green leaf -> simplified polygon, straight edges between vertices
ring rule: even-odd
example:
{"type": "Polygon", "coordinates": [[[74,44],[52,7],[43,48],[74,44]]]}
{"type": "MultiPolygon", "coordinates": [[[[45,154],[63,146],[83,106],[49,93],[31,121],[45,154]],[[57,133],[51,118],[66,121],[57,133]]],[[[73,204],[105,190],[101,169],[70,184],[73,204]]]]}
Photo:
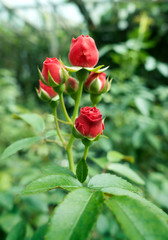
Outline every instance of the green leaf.
{"type": "Polygon", "coordinates": [[[33,236],[31,240],[44,240],[44,236],[46,232],[47,226],[46,224],[37,229],[33,236]]]}
{"type": "Polygon", "coordinates": [[[133,170],[126,166],[122,164],[116,163],[112,163],[114,164],[110,164],[108,167],[108,170],[111,170],[116,173],[120,174],[120,175],[125,177],[134,182],[138,184],[143,185],[145,184],[143,180],[138,176],[138,174],[133,171],[133,170]]]}
{"type": "Polygon", "coordinates": [[[148,116],[149,114],[149,101],[146,100],[146,99],[139,97],[137,97],[135,99],[134,98],[135,104],[139,111],[144,115],[148,116]]]}
{"type": "Polygon", "coordinates": [[[167,239],[168,233],[168,216],[160,209],[148,201],[142,198],[135,194],[132,194],[132,196],[115,196],[105,201],[106,204],[113,213],[120,224],[127,237],[131,240],[160,240],[167,239]]]}
{"type": "Polygon", "coordinates": [[[28,138],[25,138],[15,142],[11,144],[11,145],[6,148],[1,157],[1,160],[6,158],[12,155],[18,151],[23,149],[27,147],[29,147],[35,143],[38,142],[44,138],[42,137],[32,137],[28,138]]]}
{"type": "Polygon", "coordinates": [[[45,137],[48,138],[55,136],[57,136],[57,131],[55,130],[50,130],[46,132],[45,137]]]}
{"type": "Polygon", "coordinates": [[[108,161],[116,163],[114,162],[121,162],[119,161],[124,160],[132,163],[134,162],[134,158],[131,156],[127,156],[122,154],[122,153],[115,151],[110,151],[107,153],[107,157],[108,161]]]}
{"type": "Polygon", "coordinates": [[[110,151],[107,153],[107,157],[108,161],[113,162],[117,162],[121,161],[124,157],[124,155],[119,152],[115,151],[110,151]]]}
{"type": "Polygon", "coordinates": [[[48,231],[46,235],[46,240],[55,240],[56,238],[60,240],[86,240],[100,212],[103,201],[103,194],[100,192],[94,192],[89,189],[85,188],[81,188],[76,190],[75,190],[70,193],[66,196],[64,200],[59,206],[55,208],[53,215],[49,224],[48,231]]]}
{"type": "Polygon", "coordinates": [[[61,174],[70,175],[74,177],[75,177],[75,176],[72,171],[67,168],[54,164],[50,165],[49,165],[41,170],[43,174],[48,175],[58,175],[56,174],[60,175],[61,174]]]}
{"type": "Polygon", "coordinates": [[[71,190],[82,187],[81,183],[76,179],[70,176],[61,174],[63,175],[51,175],[42,177],[36,180],[35,180],[26,187],[22,192],[22,194],[26,195],[39,193],[43,192],[57,188],[62,188],[70,191],[71,190]]]}
{"type": "Polygon", "coordinates": [[[22,222],[20,222],[14,226],[8,235],[6,239],[7,240],[21,240],[21,239],[23,240],[25,236],[26,232],[26,227],[24,223],[22,222]]]}
{"type": "Polygon", "coordinates": [[[95,158],[91,157],[89,158],[99,166],[104,169],[105,168],[107,167],[108,163],[107,158],[105,157],[95,158]]]}
{"type": "Polygon", "coordinates": [[[121,192],[119,191],[125,190],[137,193],[140,193],[140,190],[136,187],[132,185],[132,184],[121,178],[116,176],[117,175],[105,174],[99,174],[90,179],[89,184],[88,182],[88,187],[89,187],[95,190],[100,190],[107,193],[112,194],[117,194],[117,195],[121,192]]]}
{"type": "Polygon", "coordinates": [[[38,114],[30,113],[26,113],[24,114],[14,114],[13,117],[16,118],[24,120],[24,121],[30,125],[36,130],[39,132],[43,132],[45,128],[45,124],[43,119],[38,114]]]}
{"type": "Polygon", "coordinates": [[[83,158],[78,162],[76,170],[76,174],[77,178],[82,184],[86,179],[88,174],[88,168],[86,160],[83,158]]]}

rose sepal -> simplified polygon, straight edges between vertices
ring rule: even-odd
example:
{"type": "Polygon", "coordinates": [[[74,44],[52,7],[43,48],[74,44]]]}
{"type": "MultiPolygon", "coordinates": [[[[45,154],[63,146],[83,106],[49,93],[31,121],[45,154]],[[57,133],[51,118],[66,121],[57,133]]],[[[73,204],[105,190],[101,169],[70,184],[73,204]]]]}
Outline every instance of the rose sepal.
{"type": "Polygon", "coordinates": [[[54,87],[52,88],[57,87],[59,86],[59,84],[55,82],[51,75],[49,71],[48,72],[48,80],[49,86],[54,87]]]}
{"type": "Polygon", "coordinates": [[[65,84],[61,84],[61,85],[56,86],[58,87],[53,87],[54,91],[58,93],[59,94],[63,93],[65,90],[65,84]]]}
{"type": "Polygon", "coordinates": [[[89,147],[92,143],[99,140],[101,133],[100,133],[94,138],[89,138],[85,137],[82,139],[82,143],[86,146],[84,147],[89,147]]]}
{"type": "Polygon", "coordinates": [[[37,94],[40,99],[45,102],[49,102],[51,99],[47,92],[42,89],[41,87],[40,92],[39,94],[39,91],[36,87],[35,89],[37,94]]]}
{"type": "Polygon", "coordinates": [[[72,66],[73,67],[65,66],[65,67],[68,72],[77,72],[81,70],[82,69],[84,69],[90,72],[100,73],[107,70],[109,67],[110,66],[104,67],[104,65],[99,65],[101,66],[98,66],[94,68],[95,67],[91,68],[84,67],[72,66]],[[102,68],[103,67],[105,68],[102,68]]]}
{"type": "Polygon", "coordinates": [[[111,84],[113,79],[111,78],[109,81],[109,76],[106,81],[105,85],[101,92],[101,93],[105,93],[109,91],[111,87],[111,84]]]}
{"type": "MultiPolygon", "coordinates": [[[[61,64],[61,71],[60,72],[61,83],[60,84],[64,84],[68,79],[69,78],[69,75],[66,69],[63,67],[63,65],[61,64]]],[[[62,63],[62,62],[61,62],[62,63]]]]}
{"type": "Polygon", "coordinates": [[[72,129],[72,133],[74,137],[79,139],[83,139],[84,137],[75,127],[75,125],[72,129]]]}
{"type": "Polygon", "coordinates": [[[39,91],[36,87],[35,89],[38,96],[42,101],[50,103],[51,102],[58,102],[59,101],[59,97],[57,94],[55,97],[51,98],[46,91],[41,88],[40,89],[40,94],[39,91]]]}
{"type": "Polygon", "coordinates": [[[40,71],[39,67],[37,67],[39,75],[39,77],[43,84],[47,85],[48,86],[49,86],[47,82],[45,80],[43,76],[41,71],[40,71]]]}

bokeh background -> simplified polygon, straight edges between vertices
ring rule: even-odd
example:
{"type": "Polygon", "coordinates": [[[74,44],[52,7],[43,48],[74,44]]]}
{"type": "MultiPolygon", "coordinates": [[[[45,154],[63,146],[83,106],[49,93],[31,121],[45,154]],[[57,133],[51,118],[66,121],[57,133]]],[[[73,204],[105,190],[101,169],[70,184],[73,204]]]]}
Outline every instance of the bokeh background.
{"type": "MultiPolygon", "coordinates": [[[[142,177],[145,182],[143,189],[147,198],[154,202],[166,212],[168,212],[168,83],[168,1],[154,1],[76,0],[0,0],[0,154],[13,142],[23,138],[40,135],[37,131],[21,120],[17,119],[16,114],[27,113],[36,113],[42,116],[46,125],[46,131],[55,129],[50,107],[37,98],[35,90],[38,85],[38,77],[37,66],[42,67],[42,63],[46,57],[61,57],[65,64],[69,66],[68,55],[71,39],[82,34],[89,35],[94,38],[100,54],[99,65],[103,64],[110,67],[107,71],[107,75],[113,78],[111,90],[103,95],[102,102],[98,105],[105,119],[105,134],[108,138],[101,138],[90,150],[88,158],[90,176],[103,171],[108,172],[108,161],[118,161],[134,170],[142,177]],[[113,155],[111,151],[116,151],[123,154],[122,160],[113,155]]],[[[48,193],[25,197],[18,195],[24,186],[41,174],[40,169],[51,163],[56,163],[67,167],[67,158],[65,153],[59,146],[45,141],[34,145],[0,162],[0,240],[5,239],[7,235],[18,222],[23,221],[26,227],[26,240],[41,239],[33,236],[38,228],[44,231],[49,215],[53,209],[62,199],[66,195],[64,191],[56,190],[48,193]]],[[[105,208],[99,218],[94,230],[89,239],[97,240],[126,239],[112,215],[105,208]]],[[[75,156],[76,160],[80,159],[83,145],[76,141],[75,156]]],[[[71,113],[74,101],[66,95],[65,100],[69,113],[71,113]]],[[[81,106],[90,105],[89,95],[84,91],[81,106]]],[[[63,119],[61,111],[59,107],[59,113],[63,119]]],[[[66,127],[62,125],[64,132],[66,127]]]]}

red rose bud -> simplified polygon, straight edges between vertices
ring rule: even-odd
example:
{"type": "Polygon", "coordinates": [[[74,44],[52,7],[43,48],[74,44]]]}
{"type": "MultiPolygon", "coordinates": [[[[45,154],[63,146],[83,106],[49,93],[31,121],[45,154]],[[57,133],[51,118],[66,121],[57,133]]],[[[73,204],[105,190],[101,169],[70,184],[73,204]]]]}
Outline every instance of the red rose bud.
{"type": "Polygon", "coordinates": [[[46,58],[46,59],[43,63],[42,75],[44,79],[49,85],[53,87],[57,87],[62,84],[66,82],[69,76],[68,73],[65,68],[59,61],[57,58],[46,58]]]}
{"type": "Polygon", "coordinates": [[[75,120],[75,129],[78,135],[78,137],[82,136],[90,139],[96,138],[99,134],[102,134],[104,127],[102,116],[101,112],[95,107],[83,107],[85,108],[81,108],[79,117],[75,120]]]}
{"type": "Polygon", "coordinates": [[[41,82],[41,80],[39,80],[39,88],[37,92],[38,95],[40,99],[46,102],[54,101],[58,100],[58,93],[55,92],[52,87],[46,85],[41,82]]]}
{"type": "Polygon", "coordinates": [[[92,94],[101,94],[105,89],[106,91],[108,87],[107,84],[108,86],[108,81],[106,81],[106,74],[104,72],[100,73],[97,73],[91,72],[87,79],[85,83],[85,87],[88,92],[92,94]]]}
{"type": "Polygon", "coordinates": [[[65,92],[70,95],[72,95],[77,92],[78,88],[78,83],[77,79],[73,78],[74,77],[69,77],[66,83],[65,84],[65,92]]]}
{"type": "Polygon", "coordinates": [[[99,57],[99,53],[96,46],[94,39],[88,36],[82,35],[75,39],[73,38],[71,43],[69,55],[69,60],[71,64],[75,66],[86,67],[93,67],[97,64],[99,57]]]}

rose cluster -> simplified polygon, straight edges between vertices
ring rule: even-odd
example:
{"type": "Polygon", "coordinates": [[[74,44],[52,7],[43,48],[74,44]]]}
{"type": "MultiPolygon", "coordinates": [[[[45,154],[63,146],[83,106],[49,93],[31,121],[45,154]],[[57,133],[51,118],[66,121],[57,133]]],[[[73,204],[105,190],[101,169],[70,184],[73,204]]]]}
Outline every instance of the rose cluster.
{"type": "Polygon", "coordinates": [[[99,53],[96,46],[94,39],[89,36],[82,35],[74,39],[73,37],[71,44],[69,54],[69,61],[75,67],[65,67],[62,61],[55,58],[47,58],[43,63],[42,73],[39,69],[40,80],[39,81],[39,88],[37,92],[39,97],[44,101],[50,103],[57,102],[61,96],[63,92],[70,95],[77,102],[77,98],[79,89],[79,84],[80,78],[77,79],[70,75],[71,72],[76,72],[77,77],[78,76],[83,74],[84,78],[81,78],[84,83],[85,90],[89,93],[92,103],[94,107],[87,107],[81,108],[79,115],[74,122],[74,128],[76,132],[81,138],[84,137],[90,139],[94,139],[103,132],[104,126],[101,113],[95,106],[101,99],[101,94],[107,92],[110,87],[110,81],[106,80],[106,75],[101,68],[101,66],[94,68],[97,63],[99,59],[99,53]],[[90,74],[88,75],[89,70],[90,74]]]}

